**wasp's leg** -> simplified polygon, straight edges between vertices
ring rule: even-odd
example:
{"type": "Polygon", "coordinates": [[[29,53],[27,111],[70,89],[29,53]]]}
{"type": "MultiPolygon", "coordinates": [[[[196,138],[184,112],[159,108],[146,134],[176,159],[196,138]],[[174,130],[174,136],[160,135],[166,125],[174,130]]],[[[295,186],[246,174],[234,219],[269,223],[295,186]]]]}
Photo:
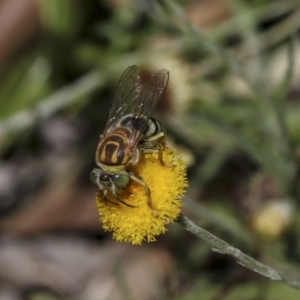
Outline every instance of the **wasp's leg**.
{"type": "Polygon", "coordinates": [[[103,194],[102,192],[102,197],[104,200],[105,201],[109,202],[115,205],[119,205],[119,204],[112,201],[107,197],[107,191],[109,190],[104,190],[103,194]]]}
{"type": "Polygon", "coordinates": [[[158,157],[162,165],[166,166],[167,167],[171,167],[173,166],[172,163],[167,163],[163,160],[162,149],[158,147],[152,146],[154,147],[145,147],[141,149],[144,153],[154,153],[158,154],[158,157]]]}
{"type": "Polygon", "coordinates": [[[162,150],[166,148],[165,137],[165,133],[162,131],[157,134],[152,136],[151,136],[143,141],[143,146],[139,149],[145,153],[154,153],[158,154],[158,157],[162,165],[166,166],[167,167],[171,167],[172,165],[173,164],[165,163],[163,159],[162,150]],[[161,139],[161,141],[157,141],[160,139],[161,139]]]}
{"type": "Polygon", "coordinates": [[[143,141],[148,142],[152,142],[164,137],[165,137],[166,133],[165,135],[164,131],[160,131],[160,132],[151,136],[150,136],[143,141]]]}
{"type": "MultiPolygon", "coordinates": [[[[131,205],[126,203],[126,202],[119,198],[118,193],[123,193],[124,191],[124,189],[118,189],[116,185],[114,183],[112,179],[110,178],[111,187],[110,190],[115,198],[116,199],[123,204],[130,207],[136,207],[131,205]]],[[[126,171],[126,176],[128,176],[127,172],[126,171]]]]}
{"type": "MultiPolygon", "coordinates": [[[[156,141],[160,139],[165,137],[165,133],[162,131],[158,133],[145,139],[143,142],[148,143],[146,142],[151,142],[156,141]]],[[[162,144],[165,145],[164,141],[162,144]]]]}
{"type": "Polygon", "coordinates": [[[151,194],[150,190],[145,182],[142,177],[132,172],[128,172],[129,175],[131,179],[137,182],[143,186],[144,187],[147,198],[147,203],[150,208],[155,208],[153,204],[151,202],[151,194]]]}
{"type": "Polygon", "coordinates": [[[118,197],[116,190],[113,190],[112,193],[115,198],[120,202],[125,205],[133,208],[137,206],[135,206],[131,205],[125,202],[118,197]]]}
{"type": "MultiPolygon", "coordinates": [[[[108,198],[107,193],[108,190],[105,190],[102,194],[103,199],[106,201],[111,203],[115,205],[119,205],[119,203],[114,202],[108,198]]],[[[117,191],[112,191],[113,196],[120,202],[125,205],[131,207],[136,207],[134,206],[133,206],[124,202],[124,201],[119,198],[116,192],[117,191]]]]}

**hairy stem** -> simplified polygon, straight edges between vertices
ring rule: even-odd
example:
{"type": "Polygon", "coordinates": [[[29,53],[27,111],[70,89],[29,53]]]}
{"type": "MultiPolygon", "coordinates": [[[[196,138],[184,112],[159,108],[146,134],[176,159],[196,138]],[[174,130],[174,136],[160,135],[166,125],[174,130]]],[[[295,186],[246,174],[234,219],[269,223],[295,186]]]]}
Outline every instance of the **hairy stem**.
{"type": "Polygon", "coordinates": [[[234,247],[222,240],[200,227],[188,218],[187,216],[181,215],[177,221],[183,228],[192,233],[209,244],[210,244],[212,250],[219,253],[223,254],[227,254],[233,257],[236,261],[238,263],[243,266],[268,278],[273,281],[277,281],[285,284],[293,288],[300,290],[300,282],[290,278],[284,274],[262,263],[247,255],[240,250],[234,247]]]}

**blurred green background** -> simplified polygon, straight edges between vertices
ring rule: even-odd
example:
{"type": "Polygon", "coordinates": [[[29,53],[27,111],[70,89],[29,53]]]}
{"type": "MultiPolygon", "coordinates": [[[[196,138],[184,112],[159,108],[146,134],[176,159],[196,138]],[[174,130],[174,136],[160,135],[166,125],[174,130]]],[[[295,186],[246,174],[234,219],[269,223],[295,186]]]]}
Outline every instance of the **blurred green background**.
{"type": "Polygon", "coordinates": [[[166,128],[169,145],[179,151],[188,165],[189,189],[185,199],[184,213],[209,231],[253,257],[300,280],[299,168],[300,164],[300,4],[298,0],[188,0],[184,1],[160,0],[86,0],[1,0],[0,6],[0,299],[25,299],[34,300],[57,299],[113,300],[124,299],[225,300],[244,299],[263,300],[300,299],[300,292],[278,283],[271,282],[239,265],[231,258],[212,252],[208,245],[186,232],[176,224],[168,227],[169,231],[155,243],[138,247],[112,241],[111,234],[101,230],[95,203],[96,189],[89,180],[89,173],[94,166],[94,153],[106,120],[117,81],[127,66],[138,64],[143,81],[156,71],[164,68],[170,70],[170,82],[155,115],[166,128]]]}

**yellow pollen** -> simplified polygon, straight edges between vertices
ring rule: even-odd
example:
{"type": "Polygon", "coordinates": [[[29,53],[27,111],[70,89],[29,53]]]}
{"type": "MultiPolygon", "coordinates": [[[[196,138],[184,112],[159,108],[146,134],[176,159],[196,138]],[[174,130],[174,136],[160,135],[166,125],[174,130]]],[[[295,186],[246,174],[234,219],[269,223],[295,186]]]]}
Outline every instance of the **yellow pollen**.
{"type": "Polygon", "coordinates": [[[156,240],[155,237],[167,231],[165,225],[171,223],[176,220],[180,213],[183,205],[182,198],[188,185],[186,177],[186,167],[180,157],[170,148],[163,149],[163,159],[165,165],[161,163],[157,153],[146,154],[142,156],[140,162],[135,166],[128,168],[131,171],[141,176],[151,191],[151,203],[154,207],[152,210],[147,203],[147,197],[144,187],[137,182],[131,180],[124,193],[120,196],[121,200],[135,207],[127,206],[117,201],[118,205],[113,204],[102,199],[101,194],[97,194],[96,201],[101,221],[104,229],[113,232],[113,238],[118,241],[129,242],[136,245],[140,245],[143,241],[152,242],[156,240]]]}

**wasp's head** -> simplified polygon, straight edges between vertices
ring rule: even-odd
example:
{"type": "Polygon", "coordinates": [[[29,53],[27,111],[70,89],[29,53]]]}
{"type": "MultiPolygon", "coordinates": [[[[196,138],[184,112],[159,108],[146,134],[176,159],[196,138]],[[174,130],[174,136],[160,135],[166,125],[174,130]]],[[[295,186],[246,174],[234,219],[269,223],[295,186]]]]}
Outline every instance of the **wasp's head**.
{"type": "Polygon", "coordinates": [[[109,173],[101,169],[95,168],[90,174],[91,181],[97,186],[98,186],[100,190],[104,191],[105,190],[116,191],[120,191],[123,189],[128,185],[130,178],[128,174],[117,174],[109,173]]]}

